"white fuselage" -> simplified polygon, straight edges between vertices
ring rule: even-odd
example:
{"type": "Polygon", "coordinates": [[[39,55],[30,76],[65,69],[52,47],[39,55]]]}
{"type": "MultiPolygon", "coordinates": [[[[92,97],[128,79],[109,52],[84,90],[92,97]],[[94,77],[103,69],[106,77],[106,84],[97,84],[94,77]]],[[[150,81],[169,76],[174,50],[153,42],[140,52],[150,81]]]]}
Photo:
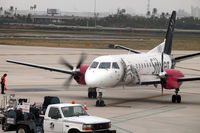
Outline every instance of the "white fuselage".
{"type": "MultiPolygon", "coordinates": [[[[114,87],[119,85],[123,85],[130,86],[138,85],[143,81],[148,81],[153,80],[158,78],[157,74],[159,74],[161,70],[161,53],[143,53],[141,54],[131,54],[115,55],[101,56],[94,59],[92,63],[86,72],[85,77],[86,84],[90,87],[114,87]]],[[[164,69],[168,69],[172,67],[172,61],[171,56],[164,54],[163,63],[163,67],[164,69]]]]}

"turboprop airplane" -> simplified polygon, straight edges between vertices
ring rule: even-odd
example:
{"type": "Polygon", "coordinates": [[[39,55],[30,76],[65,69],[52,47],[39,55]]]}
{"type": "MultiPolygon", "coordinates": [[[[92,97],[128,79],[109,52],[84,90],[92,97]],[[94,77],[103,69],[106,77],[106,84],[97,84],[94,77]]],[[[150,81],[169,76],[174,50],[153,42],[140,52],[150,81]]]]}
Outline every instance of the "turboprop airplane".
{"type": "MultiPolygon", "coordinates": [[[[83,63],[86,58],[85,54],[82,55],[76,67],[73,66],[65,60],[61,58],[61,63],[66,66],[71,70],[67,70],[34,64],[23,62],[11,60],[7,60],[7,62],[38,68],[52,71],[59,72],[72,75],[66,83],[68,86],[73,77],[77,82],[79,84],[88,86],[88,98],[97,98],[97,93],[96,88],[103,88],[121,86],[151,85],[161,84],[163,94],[163,89],[175,89],[175,95],[172,95],[172,103],[181,103],[181,97],[182,96],[178,95],[179,89],[183,82],[188,81],[200,80],[200,76],[198,77],[184,77],[184,75],[181,71],[174,69],[176,63],[192,57],[199,56],[200,52],[175,58],[171,55],[172,41],[175,23],[176,16],[176,12],[173,10],[169,23],[168,28],[164,42],[163,42],[156,47],[146,53],[135,50],[119,45],[110,45],[110,47],[115,48],[121,48],[129,51],[129,54],[117,55],[111,55],[101,56],[94,59],[90,65],[83,65],[83,63]]],[[[96,103],[97,106],[105,106],[104,102],[102,98],[102,92],[99,92],[99,97],[96,103]]]]}

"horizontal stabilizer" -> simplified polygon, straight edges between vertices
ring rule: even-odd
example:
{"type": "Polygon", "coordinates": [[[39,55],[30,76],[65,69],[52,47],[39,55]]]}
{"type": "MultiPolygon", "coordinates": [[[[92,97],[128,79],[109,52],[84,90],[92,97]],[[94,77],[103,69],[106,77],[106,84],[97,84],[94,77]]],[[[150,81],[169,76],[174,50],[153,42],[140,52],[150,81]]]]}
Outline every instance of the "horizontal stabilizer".
{"type": "Polygon", "coordinates": [[[142,52],[126,47],[121,45],[115,44],[109,44],[109,48],[120,48],[134,53],[139,54],[142,52]]]}

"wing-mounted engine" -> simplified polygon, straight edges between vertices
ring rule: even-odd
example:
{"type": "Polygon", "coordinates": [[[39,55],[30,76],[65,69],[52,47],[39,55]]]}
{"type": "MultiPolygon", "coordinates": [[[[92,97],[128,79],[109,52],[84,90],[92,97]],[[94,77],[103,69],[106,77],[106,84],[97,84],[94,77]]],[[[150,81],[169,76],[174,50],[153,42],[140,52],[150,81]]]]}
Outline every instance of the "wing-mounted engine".
{"type": "Polygon", "coordinates": [[[134,67],[127,62],[126,63],[123,59],[122,62],[124,71],[124,75],[122,77],[122,81],[123,85],[129,85],[127,86],[131,85],[134,85],[138,83],[140,83],[140,79],[137,71],[134,67]]]}
{"type": "Polygon", "coordinates": [[[85,73],[89,66],[87,65],[81,65],[80,68],[80,72],[74,76],[74,78],[78,84],[83,85],[85,85],[86,84],[85,79],[85,73]]]}
{"type": "Polygon", "coordinates": [[[166,89],[175,89],[180,87],[182,83],[177,81],[179,80],[177,79],[184,77],[183,73],[178,70],[174,69],[166,69],[163,71],[167,74],[165,74],[164,87],[166,89]]]}

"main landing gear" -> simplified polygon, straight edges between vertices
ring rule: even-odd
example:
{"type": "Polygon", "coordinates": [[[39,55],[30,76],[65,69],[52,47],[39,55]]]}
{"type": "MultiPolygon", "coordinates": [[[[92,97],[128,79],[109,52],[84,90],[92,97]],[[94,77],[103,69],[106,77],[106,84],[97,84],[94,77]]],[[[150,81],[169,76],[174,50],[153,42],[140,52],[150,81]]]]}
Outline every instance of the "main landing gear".
{"type": "Polygon", "coordinates": [[[101,107],[105,106],[104,99],[103,101],[102,95],[103,95],[102,91],[98,91],[99,95],[98,98],[97,96],[97,88],[88,88],[88,98],[92,99],[93,97],[93,99],[97,98],[97,100],[96,102],[96,106],[101,107]]]}
{"type": "Polygon", "coordinates": [[[172,96],[172,103],[177,103],[175,102],[180,103],[181,103],[181,96],[179,94],[178,96],[179,88],[176,88],[175,93],[177,94],[173,95],[172,96]]]}
{"type": "Polygon", "coordinates": [[[93,97],[94,99],[97,98],[97,93],[96,88],[88,88],[88,98],[92,99],[93,97]]]}

